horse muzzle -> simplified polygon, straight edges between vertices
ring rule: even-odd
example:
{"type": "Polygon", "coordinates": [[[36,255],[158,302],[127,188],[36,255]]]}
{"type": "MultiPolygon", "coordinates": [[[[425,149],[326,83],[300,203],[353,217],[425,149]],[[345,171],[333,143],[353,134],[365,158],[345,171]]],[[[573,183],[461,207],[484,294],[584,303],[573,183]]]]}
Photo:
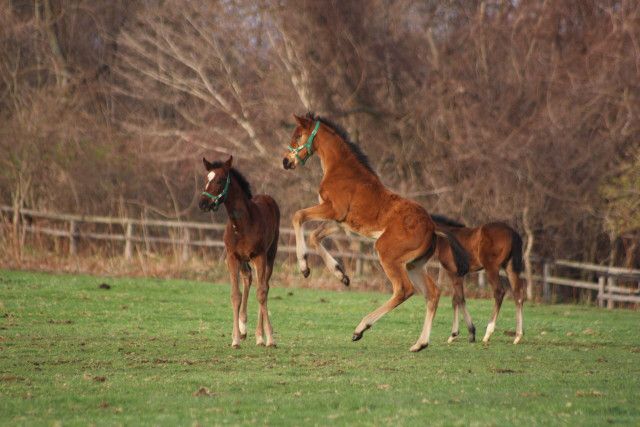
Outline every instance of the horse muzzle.
{"type": "Polygon", "coordinates": [[[285,170],[294,169],[295,169],[295,162],[291,161],[288,157],[284,157],[283,160],[283,167],[285,170]]]}
{"type": "Polygon", "coordinates": [[[213,203],[209,200],[205,198],[202,198],[199,203],[199,207],[201,211],[205,212],[210,211],[217,211],[218,207],[218,206],[213,203]]]}

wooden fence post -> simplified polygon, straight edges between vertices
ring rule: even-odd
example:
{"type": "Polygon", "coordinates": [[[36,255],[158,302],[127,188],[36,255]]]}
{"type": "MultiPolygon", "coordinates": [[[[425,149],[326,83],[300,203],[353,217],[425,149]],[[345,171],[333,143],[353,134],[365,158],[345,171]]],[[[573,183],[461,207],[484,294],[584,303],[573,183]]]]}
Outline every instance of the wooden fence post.
{"type": "MultiPolygon", "coordinates": [[[[355,275],[360,277],[363,273],[363,260],[359,255],[356,259],[355,271],[355,275]]],[[[356,253],[360,255],[362,255],[364,249],[364,245],[361,241],[357,241],[355,245],[354,245],[357,250],[356,253]]]]}
{"type": "Polygon", "coordinates": [[[551,267],[550,263],[545,260],[543,264],[543,298],[544,302],[549,303],[551,300],[550,284],[547,278],[551,276],[550,271],[551,267]]]}
{"type": "Polygon", "coordinates": [[[77,227],[77,223],[74,219],[70,221],[69,232],[69,253],[72,257],[73,256],[77,255],[77,238],[78,232],[77,227]]]}
{"type": "MultiPolygon", "coordinates": [[[[615,277],[611,276],[609,276],[607,282],[607,295],[610,296],[614,293],[613,292],[612,288],[616,286],[616,281],[615,277]]],[[[607,308],[609,309],[613,309],[615,304],[613,299],[609,298],[607,298],[607,308]]]]}
{"type": "Polygon", "coordinates": [[[133,225],[131,222],[127,222],[125,228],[125,240],[124,255],[125,259],[130,260],[132,257],[133,248],[132,243],[133,225]]]}
{"type": "Polygon", "coordinates": [[[183,233],[182,257],[182,261],[188,261],[190,257],[190,232],[188,228],[184,228],[183,233]]]}
{"type": "Polygon", "coordinates": [[[598,294],[597,298],[599,307],[604,307],[604,297],[605,285],[606,277],[604,276],[599,276],[598,279],[598,294]]]}

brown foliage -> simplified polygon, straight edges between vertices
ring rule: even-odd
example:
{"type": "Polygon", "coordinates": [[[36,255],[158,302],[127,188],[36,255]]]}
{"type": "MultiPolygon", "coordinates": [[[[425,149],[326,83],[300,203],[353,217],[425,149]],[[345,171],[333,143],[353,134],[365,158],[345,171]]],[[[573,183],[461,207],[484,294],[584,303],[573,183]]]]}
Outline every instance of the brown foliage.
{"type": "Polygon", "coordinates": [[[621,173],[626,156],[637,151],[639,143],[640,4],[629,0],[543,1],[336,1],[202,2],[170,1],[137,3],[41,0],[32,3],[3,0],[0,9],[0,138],[1,162],[0,197],[5,203],[53,210],[201,218],[195,202],[202,178],[198,163],[203,153],[213,157],[231,152],[257,191],[272,194],[282,207],[285,220],[295,208],[313,203],[320,171],[315,161],[294,176],[280,171],[280,158],[292,124],[291,114],[312,110],[341,122],[372,160],[386,185],[423,203],[429,211],[445,213],[471,224],[504,219],[533,239],[535,253],[601,261],[600,241],[610,238],[602,184],[621,173]]]}

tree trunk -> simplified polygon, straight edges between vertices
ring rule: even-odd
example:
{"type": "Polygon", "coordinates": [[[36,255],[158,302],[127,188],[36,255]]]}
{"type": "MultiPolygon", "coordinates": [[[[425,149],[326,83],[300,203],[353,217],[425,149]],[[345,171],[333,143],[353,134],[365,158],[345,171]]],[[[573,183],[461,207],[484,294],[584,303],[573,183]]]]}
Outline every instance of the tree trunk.
{"type": "Polygon", "coordinates": [[[70,75],[65,58],[62,52],[56,32],[50,0],[44,0],[43,3],[44,8],[45,26],[46,34],[53,57],[56,70],[57,81],[59,86],[64,87],[68,84],[69,75],[70,75]]]}
{"type": "Polygon", "coordinates": [[[534,235],[531,227],[529,215],[529,207],[527,202],[523,211],[523,224],[527,240],[525,247],[524,255],[525,271],[527,299],[532,300],[534,296],[533,287],[533,277],[531,256],[534,243],[534,235]]]}

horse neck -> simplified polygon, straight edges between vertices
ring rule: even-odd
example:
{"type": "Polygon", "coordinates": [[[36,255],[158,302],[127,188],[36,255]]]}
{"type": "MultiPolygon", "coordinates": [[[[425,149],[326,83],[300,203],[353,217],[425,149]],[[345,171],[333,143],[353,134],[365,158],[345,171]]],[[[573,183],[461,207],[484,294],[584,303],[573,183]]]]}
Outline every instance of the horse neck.
{"type": "Polygon", "coordinates": [[[236,233],[241,234],[246,230],[251,221],[251,201],[247,196],[239,184],[232,178],[227,198],[224,202],[225,207],[227,211],[229,219],[236,233]]]}
{"type": "Polygon", "coordinates": [[[343,140],[336,135],[329,135],[320,140],[316,146],[316,151],[320,159],[324,176],[328,175],[331,171],[343,168],[354,170],[354,165],[358,165],[365,171],[373,176],[364,166],[360,165],[360,161],[343,140]]]}

